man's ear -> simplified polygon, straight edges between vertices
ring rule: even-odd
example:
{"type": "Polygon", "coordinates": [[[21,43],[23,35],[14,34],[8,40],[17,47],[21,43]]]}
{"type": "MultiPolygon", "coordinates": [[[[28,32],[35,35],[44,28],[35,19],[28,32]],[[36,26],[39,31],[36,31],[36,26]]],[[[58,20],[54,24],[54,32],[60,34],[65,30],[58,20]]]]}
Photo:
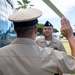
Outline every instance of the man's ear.
{"type": "Polygon", "coordinates": [[[52,28],[52,34],[54,32],[54,28],[52,28]]]}
{"type": "Polygon", "coordinates": [[[36,25],[34,28],[34,33],[37,34],[38,29],[36,25]]]}

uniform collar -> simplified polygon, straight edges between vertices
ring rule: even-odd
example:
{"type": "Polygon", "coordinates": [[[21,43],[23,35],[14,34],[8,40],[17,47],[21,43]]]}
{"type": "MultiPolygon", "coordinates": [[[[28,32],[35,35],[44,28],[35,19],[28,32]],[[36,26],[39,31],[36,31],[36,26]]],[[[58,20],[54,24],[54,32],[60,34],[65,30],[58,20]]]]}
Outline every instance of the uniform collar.
{"type": "MultiPolygon", "coordinates": [[[[52,36],[52,40],[51,41],[55,43],[57,42],[55,38],[52,36]]],[[[45,40],[46,42],[45,37],[41,39],[41,43],[45,42],[45,40]]]]}
{"type": "Polygon", "coordinates": [[[10,43],[13,44],[29,44],[36,45],[36,44],[32,39],[26,38],[16,38],[15,40],[10,43]]]}

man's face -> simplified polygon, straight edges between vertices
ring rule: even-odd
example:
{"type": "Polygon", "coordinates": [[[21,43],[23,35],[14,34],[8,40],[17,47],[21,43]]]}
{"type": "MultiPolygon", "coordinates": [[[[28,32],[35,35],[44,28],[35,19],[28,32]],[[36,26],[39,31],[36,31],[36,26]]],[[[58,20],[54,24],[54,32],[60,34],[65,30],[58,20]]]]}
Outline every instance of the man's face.
{"type": "Polygon", "coordinates": [[[53,32],[53,27],[51,26],[46,27],[48,26],[44,26],[43,31],[44,36],[49,37],[51,37],[53,32]]]}

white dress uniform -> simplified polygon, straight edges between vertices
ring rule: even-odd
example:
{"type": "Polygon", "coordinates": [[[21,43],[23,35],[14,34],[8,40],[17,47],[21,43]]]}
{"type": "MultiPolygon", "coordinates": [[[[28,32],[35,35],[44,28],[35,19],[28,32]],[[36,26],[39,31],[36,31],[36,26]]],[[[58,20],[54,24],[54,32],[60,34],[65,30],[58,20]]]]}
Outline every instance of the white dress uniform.
{"type": "Polygon", "coordinates": [[[33,40],[26,38],[18,38],[15,40],[9,45],[2,48],[0,48],[0,75],[54,75],[54,73],[57,73],[62,71],[64,73],[75,73],[75,58],[69,55],[65,55],[67,54],[65,52],[61,52],[54,50],[52,49],[54,48],[42,48],[37,45],[33,40]]]}

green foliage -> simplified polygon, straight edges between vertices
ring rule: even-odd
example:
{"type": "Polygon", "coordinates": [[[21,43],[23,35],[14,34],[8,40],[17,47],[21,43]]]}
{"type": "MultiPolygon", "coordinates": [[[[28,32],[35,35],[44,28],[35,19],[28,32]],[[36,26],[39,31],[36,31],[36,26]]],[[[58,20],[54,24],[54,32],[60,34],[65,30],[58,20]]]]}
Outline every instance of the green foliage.
{"type": "Polygon", "coordinates": [[[31,2],[27,0],[23,0],[21,1],[25,4],[29,4],[31,2]]]}
{"type": "Polygon", "coordinates": [[[18,5],[22,5],[23,4],[19,1],[17,1],[18,5]]]}
{"type": "Polygon", "coordinates": [[[20,7],[15,8],[15,10],[23,9],[27,8],[28,5],[31,7],[35,5],[32,5],[31,6],[30,1],[26,0],[22,0],[22,2],[18,1],[17,2],[19,6],[20,7]]]}
{"type": "Polygon", "coordinates": [[[38,30],[39,34],[37,35],[42,35],[42,30],[44,25],[42,24],[38,24],[38,30]]]}
{"type": "Polygon", "coordinates": [[[60,35],[60,38],[63,38],[63,35],[60,35]]]}
{"type": "Polygon", "coordinates": [[[60,32],[55,28],[53,29],[54,31],[54,33],[60,32]]]}

